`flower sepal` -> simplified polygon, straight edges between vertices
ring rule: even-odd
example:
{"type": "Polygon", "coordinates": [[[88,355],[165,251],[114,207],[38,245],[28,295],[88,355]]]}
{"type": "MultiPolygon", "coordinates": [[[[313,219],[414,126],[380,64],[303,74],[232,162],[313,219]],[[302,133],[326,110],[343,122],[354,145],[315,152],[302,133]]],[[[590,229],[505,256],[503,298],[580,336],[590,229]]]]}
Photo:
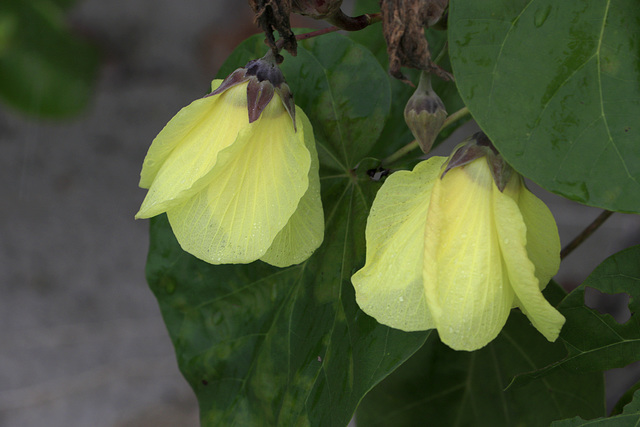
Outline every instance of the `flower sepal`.
{"type": "Polygon", "coordinates": [[[513,169],[502,157],[486,135],[482,132],[477,132],[464,142],[454,149],[447,162],[441,177],[442,179],[451,169],[466,165],[479,158],[485,157],[492,175],[494,181],[499,190],[503,192],[513,173],[513,169]]]}
{"type": "Polygon", "coordinates": [[[245,67],[237,69],[224,79],[218,88],[206,96],[218,95],[237,85],[247,82],[247,106],[249,123],[253,123],[258,119],[269,103],[273,99],[274,93],[278,94],[282,103],[292,120],[294,128],[297,132],[295,116],[295,105],[292,93],[278,65],[282,57],[269,51],[263,58],[252,60],[247,63],[245,67]]]}

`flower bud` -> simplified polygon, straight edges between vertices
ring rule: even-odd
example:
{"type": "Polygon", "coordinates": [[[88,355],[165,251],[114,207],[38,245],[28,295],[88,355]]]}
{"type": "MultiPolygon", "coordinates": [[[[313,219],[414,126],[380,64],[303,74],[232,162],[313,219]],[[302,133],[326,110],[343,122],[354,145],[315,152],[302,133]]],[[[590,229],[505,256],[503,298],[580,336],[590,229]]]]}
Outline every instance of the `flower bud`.
{"type": "Polygon", "coordinates": [[[447,116],[446,110],[442,101],[432,88],[430,74],[424,70],[421,75],[418,87],[407,103],[404,112],[405,121],[425,154],[429,152],[447,116]]]}

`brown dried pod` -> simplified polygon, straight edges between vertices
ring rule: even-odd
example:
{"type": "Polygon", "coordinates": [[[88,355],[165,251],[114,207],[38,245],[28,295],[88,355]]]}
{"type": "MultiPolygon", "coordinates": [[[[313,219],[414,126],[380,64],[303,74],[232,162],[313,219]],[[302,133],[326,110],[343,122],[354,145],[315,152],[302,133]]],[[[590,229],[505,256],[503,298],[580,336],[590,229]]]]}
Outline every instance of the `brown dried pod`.
{"type": "Polygon", "coordinates": [[[431,61],[431,57],[427,41],[424,35],[424,27],[436,24],[441,18],[448,4],[448,0],[381,0],[381,11],[384,35],[387,43],[387,50],[389,58],[389,71],[391,75],[410,84],[409,80],[401,72],[402,66],[429,71],[446,80],[451,80],[452,76],[447,72],[431,61]]]}
{"type": "Polygon", "coordinates": [[[288,51],[292,56],[296,56],[297,52],[297,42],[290,24],[291,0],[249,0],[249,3],[253,10],[255,15],[255,20],[265,33],[267,43],[276,55],[279,50],[273,35],[274,30],[278,32],[283,42],[282,47],[288,51]]]}
{"type": "Polygon", "coordinates": [[[291,4],[292,12],[297,13],[301,15],[308,16],[314,19],[324,19],[334,15],[341,7],[343,0],[291,0],[291,4]]]}

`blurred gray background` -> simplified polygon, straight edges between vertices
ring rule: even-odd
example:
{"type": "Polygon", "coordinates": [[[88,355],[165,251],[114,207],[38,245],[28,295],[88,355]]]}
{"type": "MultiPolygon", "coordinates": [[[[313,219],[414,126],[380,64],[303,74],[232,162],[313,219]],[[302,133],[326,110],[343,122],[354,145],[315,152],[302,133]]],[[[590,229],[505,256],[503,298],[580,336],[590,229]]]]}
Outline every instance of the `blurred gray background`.
{"type": "MultiPolygon", "coordinates": [[[[0,195],[0,427],[51,427],[198,426],[197,404],[190,389],[178,371],[173,350],[155,300],[145,282],[144,269],[148,240],[148,221],[132,220],[146,192],[137,187],[141,164],[149,144],[166,122],[182,107],[202,95],[223,60],[239,42],[256,31],[247,2],[230,0],[88,0],[79,2],[69,16],[70,25],[97,43],[105,55],[93,101],[81,117],[60,122],[31,120],[0,105],[0,195]]],[[[565,261],[557,278],[568,290],[580,283],[599,262],[620,249],[640,243],[640,222],[637,216],[616,214],[586,243],[565,261]]],[[[587,208],[540,191],[558,220],[562,240],[565,244],[600,213],[598,209],[587,208]]],[[[635,378],[617,371],[610,374],[617,384],[610,397],[614,401],[635,378]]],[[[447,154],[451,144],[469,135],[459,131],[437,154],[447,154]]],[[[624,315],[624,305],[619,298],[609,305],[624,315]]],[[[298,25],[308,25],[307,21],[294,21],[298,25]]]]}

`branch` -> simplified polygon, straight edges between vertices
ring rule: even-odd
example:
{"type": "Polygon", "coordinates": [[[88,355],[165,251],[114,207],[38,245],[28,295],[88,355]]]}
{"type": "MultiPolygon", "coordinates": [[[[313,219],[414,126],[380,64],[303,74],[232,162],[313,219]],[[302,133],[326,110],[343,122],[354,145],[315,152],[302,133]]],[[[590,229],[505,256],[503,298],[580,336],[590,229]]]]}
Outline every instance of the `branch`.
{"type": "Polygon", "coordinates": [[[612,211],[605,210],[590,224],[575,238],[567,245],[561,250],[560,256],[561,260],[567,256],[575,249],[579,246],[599,228],[613,213],[612,211]]]}

